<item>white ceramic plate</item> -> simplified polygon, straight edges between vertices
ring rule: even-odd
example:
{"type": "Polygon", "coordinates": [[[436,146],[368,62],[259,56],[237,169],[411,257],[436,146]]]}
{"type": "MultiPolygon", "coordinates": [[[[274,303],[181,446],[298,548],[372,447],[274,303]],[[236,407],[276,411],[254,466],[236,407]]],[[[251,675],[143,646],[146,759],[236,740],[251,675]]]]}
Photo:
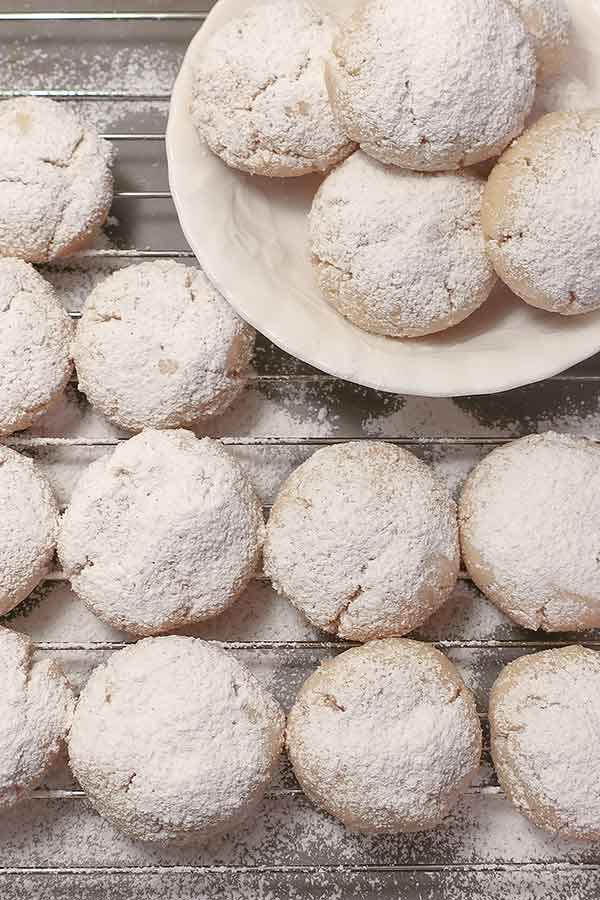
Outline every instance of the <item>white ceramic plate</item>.
{"type": "MultiPolygon", "coordinates": [[[[211,32],[258,0],[219,0],[189,47],[174,89],[167,132],[167,148],[170,183],[183,231],[204,270],[239,314],[285,351],[332,375],[384,391],[427,396],[455,396],[493,393],[538,381],[560,372],[600,351],[600,313],[567,318],[532,309],[500,285],[485,306],[460,325],[441,334],[415,340],[400,340],[365,334],[337,313],[320,295],[308,258],[307,214],[320,179],[313,176],[284,180],[245,175],[227,167],[200,141],[189,116],[193,60],[197,58],[211,32]]],[[[568,0],[574,18],[575,38],[569,71],[582,77],[600,103],[600,0],[568,0]]],[[[337,15],[350,8],[349,0],[321,0],[337,15]]]]}

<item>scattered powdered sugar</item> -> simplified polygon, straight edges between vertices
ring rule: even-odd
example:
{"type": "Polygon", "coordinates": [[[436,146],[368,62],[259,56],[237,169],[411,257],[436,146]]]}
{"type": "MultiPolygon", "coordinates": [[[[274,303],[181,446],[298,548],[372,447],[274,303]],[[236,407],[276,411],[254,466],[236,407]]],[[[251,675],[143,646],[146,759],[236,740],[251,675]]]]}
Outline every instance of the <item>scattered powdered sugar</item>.
{"type": "Polygon", "coordinates": [[[112,145],[98,137],[95,131],[83,126],[77,115],[59,104],[44,98],[25,97],[3,102],[0,106],[0,153],[2,157],[2,178],[0,182],[0,250],[4,256],[17,256],[33,262],[41,262],[68,255],[87,243],[105,223],[112,201],[113,183],[110,169],[114,155],[112,145]]]}
{"type": "Polygon", "coordinates": [[[147,841],[200,840],[233,827],[257,806],[273,773],[283,742],[284,717],[278,706],[246,668],[223,650],[192,638],[168,637],[146,640],[115,654],[92,674],[79,700],[68,745],[74,772],[97,809],[127,833],[147,841]]]}
{"type": "Polygon", "coordinates": [[[560,73],[539,83],[528,125],[532,124],[542,116],[552,112],[567,111],[575,112],[593,109],[597,104],[591,91],[586,83],[576,76],[560,73]]]}
{"type": "Polygon", "coordinates": [[[0,627],[0,680],[2,687],[0,694],[0,808],[10,806],[21,799],[40,782],[63,748],[71,722],[74,704],[74,698],[66,680],[56,663],[47,660],[33,662],[33,645],[29,639],[0,627]]]}
{"type": "Polygon", "coordinates": [[[600,111],[591,110],[586,112],[558,113],[542,118],[506,152],[493,171],[486,188],[483,206],[483,223],[489,251],[496,270],[512,290],[532,305],[567,315],[589,312],[600,306],[600,255],[596,252],[600,241],[600,111]]]}
{"type": "Polygon", "coordinates": [[[333,23],[304,0],[277,0],[271,3],[253,6],[241,17],[232,19],[210,36],[195,63],[195,77],[191,112],[194,123],[212,150],[233,167],[254,173],[275,176],[290,176],[327,170],[350,153],[353,146],[335,120],[326,89],[324,75],[324,58],[331,48],[333,23]]]}
{"type": "Polygon", "coordinates": [[[258,568],[264,530],[261,506],[244,473],[219,444],[207,439],[200,442],[189,431],[147,431],[118,446],[112,454],[90,465],[78,483],[70,504],[62,520],[58,551],[62,565],[77,594],[107,623],[140,635],[158,633],[214,616],[231,604],[244,589],[258,568]]]}
{"type": "Polygon", "coordinates": [[[28,427],[45,412],[61,393],[72,373],[71,351],[72,327],[51,286],[29,264],[17,259],[0,259],[0,357],[2,361],[0,368],[0,435],[28,427]]]}
{"type": "Polygon", "coordinates": [[[403,0],[368,0],[335,39],[329,73],[333,106],[347,133],[368,153],[384,162],[421,170],[445,170],[473,164],[497,155],[521,131],[534,98],[536,62],[523,22],[503,0],[403,0]]]}
{"type": "Polygon", "coordinates": [[[286,745],[297,777],[310,798],[354,830],[376,833],[421,831],[438,825],[474,777],[479,767],[482,738],[474,700],[451,663],[434,648],[411,641],[385,640],[351,650],[323,664],[305,683],[288,718],[286,745]]]}
{"type": "Polygon", "coordinates": [[[449,597],[456,580],[459,556],[455,506],[446,489],[420,460],[400,448],[385,444],[351,443],[320,450],[291,475],[278,496],[269,519],[264,554],[265,570],[276,589],[292,600],[314,625],[349,639],[362,640],[394,634],[405,634],[421,624],[449,597]]]}
{"type": "Polygon", "coordinates": [[[448,173],[423,174],[385,166],[358,151],[328,176],[315,197],[309,219],[311,247],[320,287],[328,301],[352,322],[367,331],[394,336],[417,336],[442,330],[463,320],[486,300],[496,281],[496,276],[485,252],[480,212],[484,182],[473,175],[448,173]]]}
{"type": "Polygon", "coordinates": [[[517,806],[539,826],[564,837],[598,840],[600,836],[600,788],[596,774],[600,765],[600,655],[592,650],[574,646],[523,657],[505,668],[493,689],[490,704],[490,717],[492,729],[492,750],[499,778],[505,790],[517,806]]]}
{"type": "Polygon", "coordinates": [[[525,627],[550,631],[581,630],[600,626],[600,595],[598,589],[600,574],[600,449],[595,443],[550,432],[544,435],[528,437],[496,450],[484,459],[472,474],[462,495],[459,510],[463,555],[471,575],[480,588],[512,618],[525,627]]]}

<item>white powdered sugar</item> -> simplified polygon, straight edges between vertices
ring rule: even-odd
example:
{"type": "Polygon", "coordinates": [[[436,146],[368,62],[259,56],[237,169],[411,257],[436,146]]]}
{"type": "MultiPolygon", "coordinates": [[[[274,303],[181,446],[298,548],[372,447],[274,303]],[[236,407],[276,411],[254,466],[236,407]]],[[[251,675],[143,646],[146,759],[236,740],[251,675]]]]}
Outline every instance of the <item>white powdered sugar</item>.
{"type": "Polygon", "coordinates": [[[118,446],[114,452],[91,464],[79,480],[70,504],[62,520],[58,549],[61,564],[76,593],[100,618],[114,626],[142,635],[166,631],[217,615],[237,599],[255,573],[259,563],[264,531],[262,508],[245,473],[218,443],[206,438],[200,442],[190,431],[146,431],[118,446]]]}
{"type": "Polygon", "coordinates": [[[211,149],[229,165],[249,172],[274,176],[296,176],[311,172],[325,171],[352,151],[353,145],[336,122],[328,99],[324,75],[324,58],[330,49],[333,33],[333,23],[304,0],[277,0],[271,3],[254,6],[241,17],[233,19],[212,35],[196,61],[192,108],[193,121],[211,149]]]}
{"type": "Polygon", "coordinates": [[[92,404],[111,420],[130,431],[145,427],[167,428],[180,426],[201,418],[223,412],[241,391],[246,383],[254,346],[255,331],[239,318],[201,271],[169,261],[161,260],[118,270],[96,287],[88,299],[78,326],[74,350],[80,388],[92,404]]]}
{"type": "Polygon", "coordinates": [[[330,93],[334,109],[347,134],[361,145],[362,149],[384,162],[422,170],[446,170],[473,164],[495,156],[522,130],[535,93],[536,59],[522,20],[504,0],[423,0],[366,0],[333,42],[333,55],[328,71],[330,93]]]}
{"type": "Polygon", "coordinates": [[[353,649],[325,662],[304,684],[288,717],[286,743],[296,776],[309,797],[353,830],[374,833],[422,831],[437,826],[473,779],[479,767],[482,739],[474,699],[450,661],[431,646],[407,640],[384,640],[353,649]]]}
{"type": "Polygon", "coordinates": [[[112,201],[113,183],[110,169],[114,154],[111,145],[100,138],[94,130],[84,126],[75,114],[60,104],[47,99],[27,97],[0,102],[0,254],[7,256],[17,256],[33,262],[42,262],[68,255],[89,241],[105,222],[112,201]]]}
{"type": "Polygon", "coordinates": [[[10,611],[28,595],[51,569],[55,549],[58,529],[58,509],[49,484],[32,460],[0,444],[0,507],[2,518],[0,533],[0,614],[10,611]]]}
{"type": "Polygon", "coordinates": [[[600,121],[600,110],[583,112],[557,112],[539,119],[502,157],[492,173],[486,187],[483,205],[483,224],[489,252],[497,272],[513,291],[531,305],[566,315],[585,313],[600,307],[600,121]]]}
{"type": "Polygon", "coordinates": [[[576,76],[560,73],[546,79],[538,84],[533,107],[527,124],[532,124],[542,116],[552,112],[565,111],[582,111],[594,108],[596,104],[592,92],[586,83],[576,76]]]}
{"type": "Polygon", "coordinates": [[[600,761],[600,657],[597,652],[576,645],[523,657],[505,667],[494,685],[490,700],[490,720],[492,732],[492,750],[496,771],[504,790],[521,811],[537,825],[564,838],[600,840],[600,784],[597,777],[600,761]]]}
{"type": "Polygon", "coordinates": [[[413,337],[442,330],[463,320],[486,300],[497,279],[485,251],[481,220],[481,204],[484,182],[473,175],[449,173],[423,174],[385,166],[358,151],[328,176],[315,197],[309,219],[312,255],[321,291],[338,311],[364,330],[385,335],[413,337]]]}
{"type": "Polygon", "coordinates": [[[27,795],[41,780],[50,768],[63,748],[70,727],[74,704],[73,694],[59,666],[51,660],[33,661],[33,643],[26,637],[0,627],[0,680],[2,687],[0,694],[0,808],[11,806],[27,795]]]}
{"type": "Polygon", "coordinates": [[[550,433],[527,437],[494,451],[481,462],[469,477],[460,499],[459,512],[463,558],[474,581],[486,595],[516,622],[528,628],[550,631],[581,630],[600,626],[600,447],[589,440],[550,433]]]}
{"type": "Polygon", "coordinates": [[[571,21],[565,0],[508,0],[521,17],[532,39],[536,54],[541,75],[545,75],[555,72],[560,68],[569,44],[571,29],[571,21]]]}
{"type": "Polygon", "coordinates": [[[18,259],[0,259],[0,435],[29,427],[60,395],[72,373],[71,351],[72,327],[70,320],[63,310],[51,285],[28,264],[18,259]]]}
{"type": "Polygon", "coordinates": [[[318,451],[286,480],[276,500],[268,522],[264,556],[265,569],[275,588],[289,598],[314,625],[346,638],[364,641],[374,637],[405,634],[421,624],[448,599],[457,578],[459,557],[455,506],[446,488],[420,460],[396,446],[366,442],[337,445],[318,451]]]}
{"type": "Polygon", "coordinates": [[[97,810],[130,835],[146,841],[202,840],[234,827],[258,805],[273,774],[283,743],[284,717],[278,705],[244,666],[229,653],[194,638],[165,637],[146,640],[112,655],[108,662],[94,671],[81,695],[70,736],[69,753],[73,771],[97,810]]]}

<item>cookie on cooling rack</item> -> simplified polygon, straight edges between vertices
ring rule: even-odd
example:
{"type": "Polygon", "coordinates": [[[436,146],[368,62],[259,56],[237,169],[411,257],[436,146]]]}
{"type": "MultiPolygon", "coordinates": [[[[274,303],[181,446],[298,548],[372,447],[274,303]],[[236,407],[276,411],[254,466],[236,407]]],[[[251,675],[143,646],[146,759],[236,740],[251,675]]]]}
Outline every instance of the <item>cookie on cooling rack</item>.
{"type": "Polygon", "coordinates": [[[241,320],[201,271],[170,261],[155,261],[118,270],[99,285],[87,299],[77,330],[73,351],[80,387],[92,405],[121,427],[134,431],[147,427],[174,428],[223,412],[239,394],[246,384],[254,346],[255,331],[241,320]]]}
{"type": "Polygon", "coordinates": [[[527,628],[549,631],[577,631],[600,626],[600,447],[589,440],[551,433],[523,438],[493,451],[471,473],[462,492],[459,505],[460,534],[464,562],[475,583],[497,607],[517,623],[527,628]]]}
{"type": "Polygon", "coordinates": [[[342,128],[364,151],[383,162],[424,171],[457,169],[498,155],[522,130],[533,101],[536,79],[536,59],[522,20],[504,0],[364,0],[335,37],[327,71],[330,98],[342,128]]]}
{"type": "Polygon", "coordinates": [[[278,704],[247,669],[228,652],[201,640],[187,637],[149,638],[118,652],[93,672],[80,697],[69,739],[69,753],[72,770],[95,808],[129,836],[149,842],[202,841],[235,827],[258,807],[273,774],[282,748],[285,718],[278,704]]]}
{"type": "Polygon", "coordinates": [[[32,460],[0,444],[0,506],[2,513],[0,523],[0,615],[9,611],[19,604],[39,583],[47,574],[52,566],[59,526],[59,512],[51,487],[32,460]]]}
{"type": "Polygon", "coordinates": [[[191,432],[147,430],[118,446],[114,452],[91,464],[76,485],[71,501],[62,519],[58,547],[62,567],[79,597],[102,619],[113,626],[140,635],[157,634],[210,618],[222,612],[240,596],[259,565],[264,533],[262,507],[244,471],[217,441],[197,439],[191,432]]]}
{"type": "Polygon", "coordinates": [[[194,124],[210,148],[230,166],[254,174],[278,177],[300,176],[312,172],[326,171],[350,153],[354,146],[335,119],[325,86],[324,61],[333,37],[333,21],[305,0],[275,0],[269,3],[255,4],[242,15],[229,21],[210,37],[195,67],[191,113],[194,124]]]}
{"type": "Polygon", "coordinates": [[[555,112],[542,117],[503,154],[491,173],[484,193],[482,217],[487,249],[497,273],[516,294],[532,306],[565,315],[587,313],[600,308],[600,137],[600,110],[593,109],[582,112],[555,112]]]}
{"type": "Polygon", "coordinates": [[[563,839],[600,840],[600,787],[597,776],[600,759],[600,656],[596,652],[577,645],[524,656],[508,664],[495,682],[490,697],[491,747],[494,765],[502,788],[519,810],[537,826],[563,839]]]}
{"type": "Polygon", "coordinates": [[[416,337],[444,330],[464,320],[486,301],[496,281],[494,270],[486,254],[481,223],[481,202],[485,182],[474,175],[461,173],[419,173],[383,165],[358,150],[327,177],[316,194],[309,217],[309,226],[312,260],[320,287],[326,299],[351,322],[365,331],[396,337],[416,337]]]}
{"type": "Polygon", "coordinates": [[[77,116],[64,105],[47,99],[26,97],[0,102],[0,256],[12,256],[39,263],[70,255],[83,247],[95,236],[106,220],[112,202],[113,184],[111,169],[114,153],[112,147],[91,128],[83,125],[77,116]]]}
{"type": "Polygon", "coordinates": [[[473,696],[450,661],[432,646],[408,640],[389,639],[371,642],[327,661],[305,682],[287,719],[286,747],[298,780],[309,798],[354,831],[376,834],[423,831],[438,826],[478,772],[482,746],[481,729],[473,696]]]}
{"type": "Polygon", "coordinates": [[[56,662],[48,660],[33,661],[34,647],[29,638],[4,628],[0,628],[0,676],[2,687],[0,694],[0,809],[11,806],[28,795],[31,790],[39,784],[64,747],[70,726],[75,703],[72,691],[61,669],[56,662]]]}
{"type": "Polygon", "coordinates": [[[455,505],[445,485],[415,456],[399,447],[377,442],[356,442],[321,449],[297,469],[284,484],[277,497],[268,522],[264,554],[265,571],[275,587],[293,603],[313,625],[347,639],[365,641],[372,638],[407,634],[428,619],[448,598],[457,580],[459,561],[458,536],[455,505]]]}
{"type": "Polygon", "coordinates": [[[27,428],[58,399],[72,374],[71,343],[73,335],[72,323],[64,311],[51,285],[28,264],[19,259],[0,259],[0,435],[27,428]]]}

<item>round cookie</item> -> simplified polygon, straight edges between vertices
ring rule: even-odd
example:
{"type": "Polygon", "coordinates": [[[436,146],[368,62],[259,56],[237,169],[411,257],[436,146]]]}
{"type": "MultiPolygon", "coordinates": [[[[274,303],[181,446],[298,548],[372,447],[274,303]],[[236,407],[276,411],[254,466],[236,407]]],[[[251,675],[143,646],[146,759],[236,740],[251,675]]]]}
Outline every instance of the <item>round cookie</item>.
{"type": "Polygon", "coordinates": [[[255,331],[239,318],[202,272],[170,261],[160,260],[118,270],[97,287],[87,300],[78,328],[73,351],[81,389],[96,408],[123,428],[135,431],[145,427],[170,428],[223,412],[245,387],[254,345],[255,331]]]}
{"type": "Polygon", "coordinates": [[[446,329],[465,319],[485,301],[496,281],[494,270],[486,254],[481,223],[481,199],[485,182],[472,174],[456,173],[423,174],[383,165],[358,150],[325,179],[314,200],[309,219],[312,258],[320,288],[328,301],[355,325],[369,332],[397,337],[416,337],[446,329]]]}
{"type": "Polygon", "coordinates": [[[237,599],[255,573],[259,563],[264,533],[262,507],[244,471],[219,443],[208,438],[200,441],[189,431],[146,431],[120,444],[114,452],[91,464],[78,482],[70,504],[62,519],[57,550],[65,573],[78,596],[105,622],[138,635],[156,634],[195,623],[219,614],[237,599]]]}
{"type": "Polygon", "coordinates": [[[600,308],[600,126],[600,109],[581,112],[555,112],[542,117],[503,154],[491,173],[484,194],[482,218],[487,250],[498,274],[511,290],[532,306],[566,315],[582,314],[600,308]]]}
{"type": "Polygon", "coordinates": [[[71,342],[73,334],[72,323],[62,307],[51,285],[28,264],[19,259],[0,259],[0,435],[27,428],[57,400],[72,375],[71,342]]]}
{"type": "Polygon", "coordinates": [[[69,740],[70,761],[75,776],[98,812],[131,837],[150,842],[201,841],[233,828],[257,808],[274,773],[282,747],[285,718],[278,704],[247,669],[226,651],[198,639],[182,637],[149,638],[118,652],[93,672],[79,700],[69,740]]]}
{"type": "Polygon", "coordinates": [[[58,508],[49,483],[37,468],[32,460],[0,444],[0,507],[2,514],[0,525],[0,615],[7,613],[27,597],[51,569],[56,545],[59,523],[58,508]]]}
{"type": "Polygon", "coordinates": [[[357,442],[329,447],[316,452],[287,479],[277,497],[268,522],[263,565],[276,590],[288,597],[313,625],[351,640],[366,641],[372,638],[406,634],[421,625],[447,600],[458,578],[459,552],[455,504],[444,484],[414,455],[393,445],[374,442],[357,442]]]}
{"type": "Polygon", "coordinates": [[[600,759],[600,658],[596,652],[579,646],[572,646],[520,657],[506,666],[494,684],[490,697],[491,747],[494,765],[503,790],[520,811],[539,827],[565,839],[600,840],[600,787],[597,776],[600,759]]]}
{"type": "Polygon", "coordinates": [[[110,169],[114,154],[113,147],[92,129],[83,125],[77,116],[63,104],[41,98],[24,97],[0,102],[0,256],[12,256],[39,263],[70,255],[85,246],[97,233],[106,220],[112,202],[113,182],[110,169]]]}
{"type": "Polygon", "coordinates": [[[28,795],[41,781],[63,749],[71,723],[75,703],[72,691],[60,667],[52,660],[33,661],[34,646],[28,638],[0,626],[0,678],[2,685],[0,696],[0,809],[11,806],[28,795]]]}
{"type": "Polygon", "coordinates": [[[425,831],[438,826],[477,774],[482,750],[481,728],[474,700],[453,664],[441,653],[427,644],[406,640],[390,639],[372,642],[326,661],[304,684],[288,717],[285,744],[297,778],[308,797],[352,830],[372,834],[425,831]]]}
{"type": "Polygon", "coordinates": [[[532,40],[538,62],[539,75],[544,76],[557,72],[563,63],[570,40],[571,22],[565,0],[508,0],[521,17],[532,40]]]}
{"type": "Polygon", "coordinates": [[[458,506],[463,560],[473,580],[492,602],[514,621],[527,628],[549,631],[583,630],[600,626],[600,447],[589,440],[551,433],[523,438],[494,451],[477,466],[467,480],[458,506]]]}
{"type": "Polygon", "coordinates": [[[470,165],[498,155],[522,130],[533,101],[536,78],[536,59],[522,20],[504,0],[401,0],[364,0],[340,31],[333,42],[333,54],[328,64],[327,79],[332,105],[343,129],[364,151],[383,162],[423,171],[448,170],[470,165]]]}
{"type": "Polygon", "coordinates": [[[211,36],[195,66],[191,113],[194,124],[210,148],[230,166],[250,173],[275,177],[287,177],[325,171],[349,154],[354,147],[337,123],[330,105],[324,78],[324,57],[331,47],[334,23],[305,0],[276,0],[267,4],[255,4],[239,17],[231,20],[211,36]]]}

